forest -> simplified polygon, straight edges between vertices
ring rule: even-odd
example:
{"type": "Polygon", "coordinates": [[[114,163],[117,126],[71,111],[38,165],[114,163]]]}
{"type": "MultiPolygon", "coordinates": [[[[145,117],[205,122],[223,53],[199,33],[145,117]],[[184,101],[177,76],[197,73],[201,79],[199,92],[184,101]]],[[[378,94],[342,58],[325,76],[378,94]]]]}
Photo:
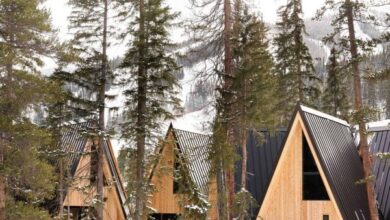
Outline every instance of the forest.
{"type": "MultiPolygon", "coordinates": [[[[127,219],[150,219],[149,214],[153,212],[149,200],[153,188],[149,179],[152,164],[157,160],[156,147],[163,142],[170,123],[182,129],[210,135],[209,157],[210,173],[216,180],[217,209],[218,219],[248,219],[248,203],[254,199],[246,190],[246,167],[248,131],[267,128],[272,132],[289,125],[297,105],[302,104],[359,126],[359,153],[364,169],[364,183],[366,187],[371,220],[379,219],[376,206],[368,132],[366,128],[368,122],[390,119],[390,2],[386,0],[329,0],[318,2],[317,9],[313,16],[304,16],[304,0],[279,1],[275,21],[266,21],[261,11],[262,4],[273,4],[273,1],[231,0],[180,0],[185,7],[182,11],[173,9],[177,2],[164,0],[62,0],[51,4],[64,4],[69,11],[59,27],[54,24],[49,0],[0,0],[0,220],[71,219],[70,210],[63,203],[72,178],[69,169],[69,158],[86,155],[91,158],[91,172],[87,176],[94,191],[93,200],[77,219],[104,219],[105,188],[108,183],[105,173],[105,142],[111,139],[123,182],[126,199],[125,204],[129,209],[127,219]],[[69,124],[92,123],[78,134],[91,140],[91,152],[64,151],[64,131],[69,124]],[[239,156],[243,160],[239,170],[235,169],[239,156]],[[241,177],[240,182],[233,183],[237,171],[241,177]],[[236,192],[235,187],[245,189],[236,192]]],[[[195,205],[200,207],[182,219],[206,219],[203,208],[207,210],[208,204],[196,197],[195,205]]],[[[199,193],[199,189],[189,187],[192,194],[199,193]]]]}

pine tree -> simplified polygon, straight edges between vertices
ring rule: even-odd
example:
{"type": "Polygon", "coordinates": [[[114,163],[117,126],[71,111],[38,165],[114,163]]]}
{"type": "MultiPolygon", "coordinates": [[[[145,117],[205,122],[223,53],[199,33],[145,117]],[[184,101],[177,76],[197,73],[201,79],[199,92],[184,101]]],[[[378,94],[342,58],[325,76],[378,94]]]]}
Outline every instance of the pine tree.
{"type": "MultiPolygon", "coordinates": [[[[68,153],[61,149],[62,131],[64,123],[72,120],[77,121],[80,119],[88,119],[95,118],[93,113],[97,110],[97,103],[95,97],[98,82],[97,80],[96,73],[100,71],[99,64],[99,59],[90,58],[85,60],[77,57],[69,51],[64,55],[69,57],[65,60],[67,61],[62,60],[60,66],[49,78],[53,84],[57,85],[60,91],[56,98],[55,102],[49,105],[48,112],[47,124],[52,136],[52,145],[57,147],[52,154],[53,164],[55,164],[57,168],[59,181],[57,188],[57,201],[52,201],[55,210],[51,211],[58,211],[58,216],[63,219],[64,213],[64,207],[63,205],[65,197],[64,192],[66,192],[69,185],[67,182],[72,179],[66,166],[66,158],[75,153],[73,152],[68,153]],[[69,63],[77,63],[78,67],[74,72],[64,71],[61,69],[69,63]]],[[[89,130],[91,131],[85,131],[89,134],[97,131],[89,130]]],[[[94,155],[96,152],[92,152],[94,155]]]]}
{"type": "Polygon", "coordinates": [[[327,71],[328,73],[326,85],[324,92],[323,99],[323,107],[324,111],[330,114],[348,120],[349,105],[347,93],[347,89],[346,84],[347,74],[342,71],[346,69],[339,65],[336,48],[332,48],[331,52],[327,66],[327,71]]]}
{"type": "MultiPolygon", "coordinates": [[[[234,70],[233,55],[233,45],[231,40],[233,36],[233,15],[232,4],[231,0],[224,0],[224,29],[223,33],[224,51],[224,70],[222,76],[223,83],[219,91],[221,95],[219,101],[221,108],[217,109],[218,113],[221,117],[216,119],[222,121],[223,126],[221,127],[223,128],[222,132],[226,134],[227,145],[232,151],[234,144],[234,129],[232,117],[233,117],[233,108],[232,103],[234,98],[232,93],[233,79],[235,74],[234,70]]],[[[234,196],[234,166],[232,166],[232,163],[227,163],[226,170],[226,188],[227,192],[226,215],[228,219],[232,219],[232,214],[230,210],[232,209],[234,196]]]]}
{"type": "Polygon", "coordinates": [[[233,208],[234,188],[234,166],[237,156],[235,146],[240,138],[236,128],[237,116],[234,114],[238,111],[237,96],[233,87],[236,71],[236,66],[233,53],[234,47],[234,28],[238,16],[237,9],[242,2],[238,0],[232,1],[228,0],[222,1],[202,1],[192,0],[194,7],[195,14],[198,19],[190,24],[192,31],[190,43],[194,42],[194,46],[189,49],[191,57],[196,56],[195,62],[205,61],[207,69],[201,76],[217,79],[216,89],[216,116],[213,123],[213,139],[210,154],[210,158],[212,165],[212,169],[211,173],[216,176],[217,181],[218,201],[218,213],[220,219],[228,219],[232,217],[231,212],[233,208]],[[202,13],[197,13],[199,8],[202,13]]]}
{"type": "Polygon", "coordinates": [[[133,39],[123,61],[122,66],[124,72],[128,77],[127,84],[136,86],[128,86],[128,89],[123,93],[127,96],[126,109],[126,120],[123,124],[123,137],[130,142],[136,143],[137,153],[137,162],[136,167],[137,179],[135,197],[135,208],[134,219],[145,219],[145,204],[147,197],[147,185],[145,179],[145,149],[148,144],[153,144],[148,140],[154,140],[156,132],[160,129],[162,121],[174,118],[174,114],[180,112],[179,100],[176,96],[178,86],[177,79],[175,75],[179,68],[172,54],[167,53],[173,46],[169,39],[169,29],[177,15],[171,13],[169,7],[163,6],[164,0],[150,0],[146,2],[143,0],[138,0],[135,4],[138,15],[134,23],[131,24],[130,28],[133,39]]]}
{"type": "Polygon", "coordinates": [[[202,60],[207,62],[208,70],[203,76],[214,78],[218,78],[216,101],[216,116],[213,123],[213,140],[212,149],[210,153],[210,158],[212,162],[212,174],[216,175],[218,196],[218,212],[219,218],[223,219],[230,218],[230,211],[232,206],[234,194],[234,163],[236,155],[233,141],[234,137],[232,115],[232,105],[233,101],[232,88],[234,73],[232,35],[234,18],[231,0],[217,1],[203,1],[191,0],[195,7],[194,11],[198,19],[190,24],[193,33],[191,40],[196,46],[189,51],[198,57],[197,62],[202,60]],[[197,14],[197,9],[200,9],[201,13],[197,14]]]}
{"type": "Polygon", "coordinates": [[[313,64],[312,58],[307,47],[303,41],[303,36],[305,33],[305,26],[302,18],[303,16],[301,0],[288,0],[287,4],[279,9],[278,13],[281,20],[276,25],[279,32],[273,41],[276,48],[275,63],[275,71],[279,78],[279,88],[281,92],[281,103],[279,103],[280,109],[285,109],[284,117],[282,119],[285,123],[291,116],[291,109],[293,109],[297,102],[308,105],[316,105],[315,101],[319,94],[319,78],[316,74],[313,64]]]}
{"type": "Polygon", "coordinates": [[[39,68],[43,65],[42,56],[49,55],[54,48],[52,41],[52,29],[50,24],[48,11],[42,8],[41,0],[24,1],[20,0],[2,0],[0,6],[0,118],[0,219],[20,219],[26,215],[33,216],[41,216],[42,219],[49,218],[48,214],[40,209],[45,199],[49,199],[52,195],[55,178],[52,167],[47,162],[44,152],[50,143],[50,137],[46,130],[32,123],[28,113],[33,112],[35,108],[42,103],[50,101],[50,94],[53,88],[41,75],[39,68]]]}
{"type": "MultiPolygon", "coordinates": [[[[246,5],[241,6],[236,4],[233,43],[233,54],[235,66],[235,76],[233,84],[233,89],[236,95],[234,113],[239,139],[236,144],[241,147],[242,154],[241,165],[241,189],[246,189],[247,171],[246,169],[247,161],[246,143],[248,131],[258,129],[262,127],[270,128],[274,127],[277,121],[277,111],[275,108],[277,99],[275,99],[276,91],[276,78],[272,72],[273,63],[272,58],[268,51],[268,42],[266,38],[267,30],[264,23],[260,21],[256,16],[250,14],[246,5]]],[[[238,211],[236,214],[241,220],[249,217],[247,204],[254,200],[246,190],[241,190],[236,197],[235,205],[238,211]]]]}
{"type": "MultiPolygon", "coordinates": [[[[364,120],[365,116],[362,100],[360,71],[359,68],[359,57],[358,52],[354,27],[354,14],[356,13],[354,4],[349,0],[345,0],[345,4],[344,4],[349,36],[349,51],[351,55],[352,63],[352,69],[354,81],[354,102],[355,110],[358,114],[356,118],[359,126],[359,133],[360,137],[359,148],[363,161],[364,172],[366,179],[371,178],[372,174],[372,166],[371,157],[368,149],[368,145],[367,134],[364,120]]],[[[375,220],[379,219],[378,210],[376,204],[376,200],[374,187],[374,183],[370,180],[366,182],[368,197],[368,202],[370,214],[370,219],[375,220]]]]}
{"type": "MultiPolygon", "coordinates": [[[[271,71],[273,66],[272,58],[268,51],[268,42],[266,39],[267,30],[264,23],[258,20],[256,16],[249,14],[247,7],[236,11],[237,18],[235,24],[235,28],[234,33],[238,34],[233,40],[234,50],[233,50],[236,76],[234,80],[233,87],[236,93],[235,104],[238,108],[235,108],[236,121],[240,131],[241,147],[245,146],[247,130],[261,127],[270,127],[275,124],[274,106],[275,102],[274,94],[276,93],[275,88],[276,80],[271,71]]],[[[246,178],[242,178],[241,187],[245,187],[246,178]]],[[[243,169],[243,173],[247,173],[243,169]]]]}
{"type": "Polygon", "coordinates": [[[366,42],[361,39],[357,39],[355,29],[355,20],[372,22],[375,18],[367,13],[367,8],[363,2],[355,2],[350,0],[346,0],[341,2],[328,1],[317,14],[317,18],[320,18],[327,10],[337,8],[339,13],[335,17],[332,23],[334,31],[325,38],[326,41],[334,42],[342,50],[347,52],[349,58],[348,63],[351,67],[353,82],[354,93],[353,97],[354,101],[354,109],[353,116],[354,122],[359,125],[359,138],[360,136],[359,148],[360,156],[362,157],[366,187],[367,191],[368,203],[370,214],[370,220],[378,220],[378,209],[376,205],[376,201],[372,171],[372,163],[370,154],[368,150],[368,144],[366,127],[366,123],[369,119],[371,110],[365,106],[363,106],[362,88],[360,64],[364,56],[364,52],[370,51],[370,46],[372,46],[372,42],[366,42]],[[340,34],[347,26],[348,34],[345,38],[340,34]]]}
{"type": "Polygon", "coordinates": [[[115,33],[114,28],[108,25],[108,19],[117,16],[123,8],[123,1],[117,0],[112,1],[104,0],[70,0],[68,5],[72,6],[72,11],[69,17],[70,25],[70,29],[73,31],[74,37],[70,43],[72,47],[70,51],[76,56],[63,65],[54,74],[53,79],[64,86],[67,92],[62,103],[58,103],[54,112],[59,111],[66,114],[61,118],[78,118],[89,117],[94,118],[97,128],[94,132],[95,136],[97,160],[96,167],[96,203],[90,205],[94,205],[96,209],[96,219],[101,220],[103,217],[103,209],[104,205],[103,194],[103,161],[104,157],[103,148],[103,143],[108,135],[105,126],[105,120],[104,113],[106,108],[105,101],[109,98],[113,97],[106,95],[106,87],[109,79],[112,79],[108,61],[107,50],[115,33]],[[70,64],[78,68],[74,71],[64,71],[70,64]],[[70,90],[78,90],[80,94],[75,94],[70,90]],[[70,113],[73,110],[77,111],[70,113]]]}

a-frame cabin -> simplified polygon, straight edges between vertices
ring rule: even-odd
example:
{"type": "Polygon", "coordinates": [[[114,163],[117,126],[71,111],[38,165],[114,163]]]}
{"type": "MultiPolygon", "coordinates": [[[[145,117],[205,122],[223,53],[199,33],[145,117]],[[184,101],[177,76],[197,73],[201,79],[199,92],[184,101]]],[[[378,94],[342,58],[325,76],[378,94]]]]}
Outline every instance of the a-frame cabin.
{"type": "Polygon", "coordinates": [[[348,123],[344,121],[318,111],[302,106],[298,106],[295,112],[279,156],[277,164],[258,214],[258,219],[268,220],[283,219],[296,220],[307,220],[318,219],[322,220],[337,219],[351,220],[358,219],[369,219],[366,190],[365,185],[355,183],[363,178],[363,167],[357,151],[353,134],[348,123]]]}
{"type": "MultiPolygon", "coordinates": [[[[61,147],[68,155],[65,160],[68,174],[66,194],[63,203],[65,215],[69,215],[71,219],[77,220],[86,215],[93,215],[93,211],[94,199],[96,195],[96,184],[93,172],[97,172],[93,165],[97,157],[95,152],[97,141],[94,145],[93,139],[87,135],[92,129],[96,129],[91,122],[84,122],[64,125],[62,129],[61,147]]],[[[107,139],[104,144],[104,161],[103,165],[104,185],[104,220],[126,220],[129,214],[129,208],[126,204],[126,196],[120,173],[110,140],[107,139]]]]}
{"type": "Polygon", "coordinates": [[[164,141],[155,149],[158,157],[153,165],[150,173],[149,180],[154,189],[150,199],[150,206],[155,212],[149,216],[157,220],[168,220],[181,218],[190,219],[199,219],[199,217],[192,217],[184,216],[185,211],[194,211],[201,212],[205,211],[205,215],[207,219],[217,219],[216,214],[216,191],[215,181],[210,181],[209,175],[210,169],[210,163],[208,160],[208,154],[210,146],[210,136],[177,129],[170,125],[164,141]],[[197,193],[195,200],[204,201],[209,204],[208,210],[200,210],[203,208],[190,199],[194,199],[194,188],[197,193]],[[185,175],[176,176],[178,173],[181,173],[185,175]]]}

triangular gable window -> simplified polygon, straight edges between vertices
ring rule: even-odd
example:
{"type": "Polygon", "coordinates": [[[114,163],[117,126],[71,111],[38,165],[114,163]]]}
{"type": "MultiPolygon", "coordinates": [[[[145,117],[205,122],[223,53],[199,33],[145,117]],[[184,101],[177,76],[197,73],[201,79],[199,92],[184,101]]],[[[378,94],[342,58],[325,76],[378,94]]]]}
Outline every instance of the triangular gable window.
{"type": "Polygon", "coordinates": [[[303,139],[302,141],[303,147],[303,185],[303,200],[330,200],[319,172],[318,168],[316,164],[312,153],[311,152],[308,144],[304,134],[302,135],[303,139]]]}

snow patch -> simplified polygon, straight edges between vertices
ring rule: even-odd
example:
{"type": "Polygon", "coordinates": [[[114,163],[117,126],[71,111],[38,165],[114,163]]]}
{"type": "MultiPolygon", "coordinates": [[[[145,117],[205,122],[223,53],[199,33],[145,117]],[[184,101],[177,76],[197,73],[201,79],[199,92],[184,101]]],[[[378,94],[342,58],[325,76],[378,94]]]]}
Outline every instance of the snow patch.
{"type": "Polygon", "coordinates": [[[375,122],[371,122],[367,123],[367,127],[369,131],[377,131],[386,130],[390,130],[390,119],[386,119],[386,120],[377,121],[375,122]]]}
{"type": "Polygon", "coordinates": [[[168,123],[172,123],[173,127],[178,129],[197,133],[206,134],[210,134],[211,132],[210,125],[213,119],[215,114],[215,110],[213,106],[206,106],[206,107],[200,110],[185,114],[182,116],[168,123]]]}

